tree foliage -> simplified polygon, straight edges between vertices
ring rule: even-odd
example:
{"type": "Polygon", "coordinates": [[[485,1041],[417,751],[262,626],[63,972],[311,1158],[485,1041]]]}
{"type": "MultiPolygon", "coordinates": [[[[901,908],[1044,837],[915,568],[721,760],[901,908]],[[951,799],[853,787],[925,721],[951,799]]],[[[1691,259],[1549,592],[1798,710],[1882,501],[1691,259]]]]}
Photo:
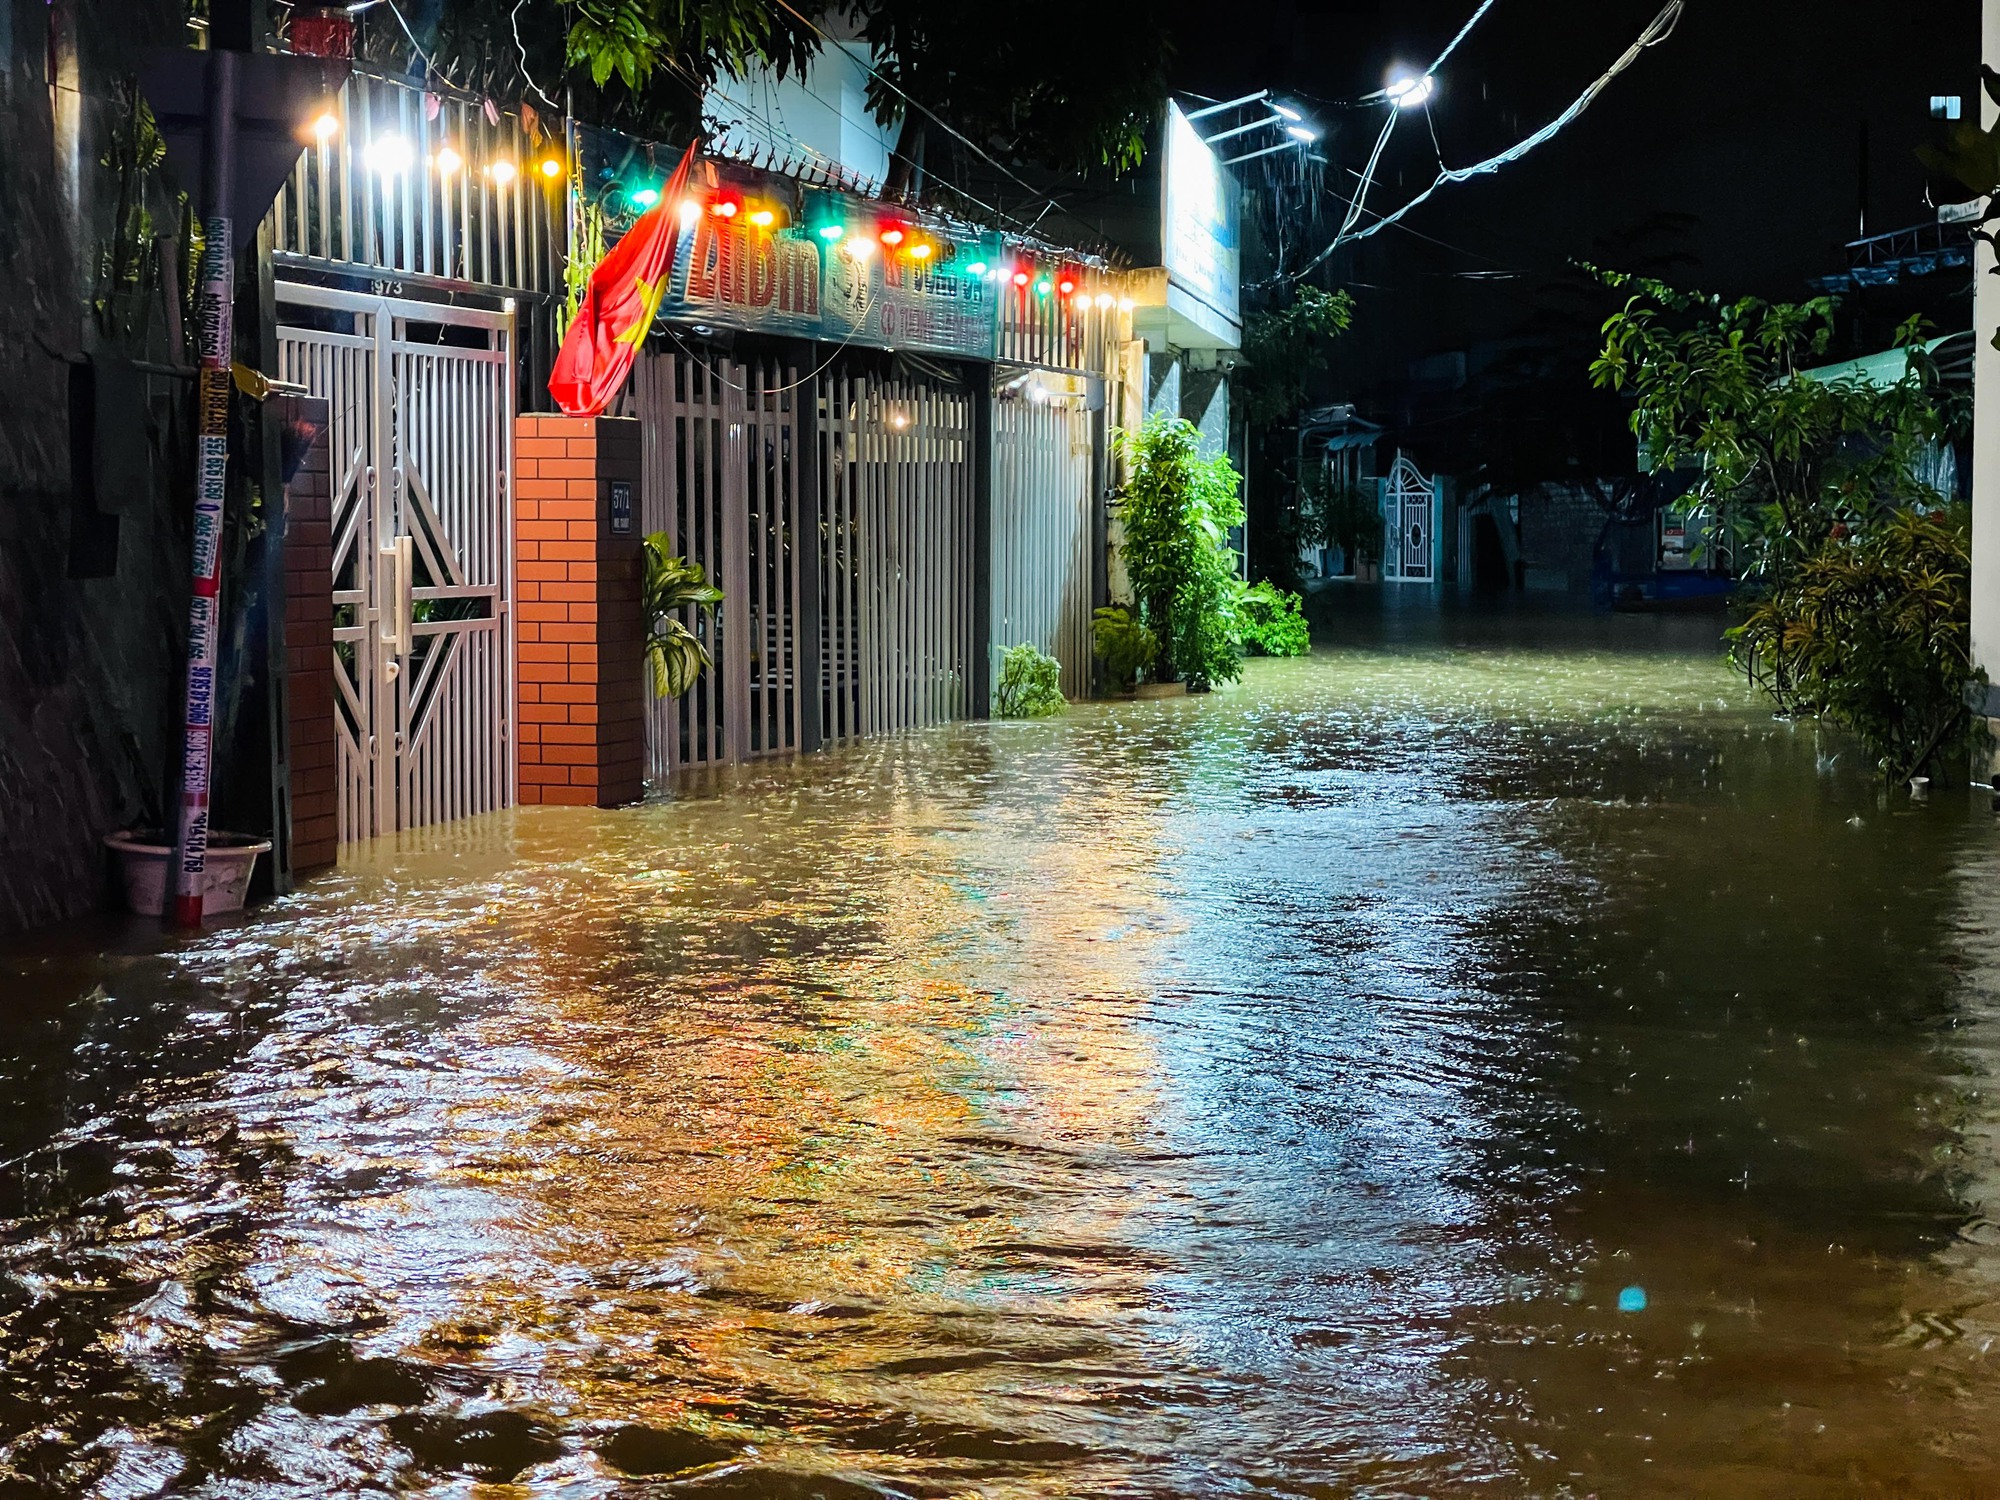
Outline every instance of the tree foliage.
{"type": "Polygon", "coordinates": [[[1159,643],[1150,630],[1138,619],[1130,606],[1120,604],[1097,608],[1093,614],[1093,641],[1096,658],[1103,670],[1104,681],[1113,691],[1130,692],[1158,657],[1159,643]]]}
{"type": "Polygon", "coordinates": [[[1789,305],[1695,295],[1656,282],[1605,272],[1605,281],[1632,292],[1625,306],[1604,325],[1604,345],[1590,372],[1596,384],[1633,396],[1632,426],[1656,471],[1693,471],[1694,493],[1712,509],[1751,608],[1732,634],[1738,659],[1786,712],[1823,715],[1856,731],[1891,774],[1910,774],[1963,730],[1962,691],[1969,676],[1966,530],[1922,476],[1931,445],[1950,439],[1964,420],[1963,402],[1947,391],[1912,319],[1898,333],[1906,364],[1900,379],[1881,385],[1854,374],[1823,378],[1806,372],[1829,356],[1838,305],[1830,298],[1789,305]]]}
{"type": "Polygon", "coordinates": [[[1306,655],[1310,649],[1310,635],[1299,594],[1279,589],[1267,580],[1241,591],[1236,604],[1239,635],[1246,649],[1254,655],[1293,657],[1306,655]]]}
{"type": "Polygon", "coordinates": [[[1352,326],[1353,301],[1345,290],[1331,292],[1303,285],[1287,305],[1252,313],[1244,329],[1244,373],[1241,380],[1247,418],[1255,428],[1295,419],[1306,399],[1311,379],[1327,368],[1332,342],[1352,326]]]}
{"type": "Polygon", "coordinates": [[[1154,673],[1162,682],[1184,679],[1197,688],[1237,679],[1241,669],[1241,648],[1235,623],[1236,556],[1229,544],[1229,530],[1243,522],[1239,477],[1225,455],[1202,457],[1200,431],[1187,420],[1156,414],[1136,432],[1121,432],[1118,438],[1131,475],[1117,501],[1124,534],[1121,555],[1138,602],[1141,619],[1160,644],[1154,673]]]}

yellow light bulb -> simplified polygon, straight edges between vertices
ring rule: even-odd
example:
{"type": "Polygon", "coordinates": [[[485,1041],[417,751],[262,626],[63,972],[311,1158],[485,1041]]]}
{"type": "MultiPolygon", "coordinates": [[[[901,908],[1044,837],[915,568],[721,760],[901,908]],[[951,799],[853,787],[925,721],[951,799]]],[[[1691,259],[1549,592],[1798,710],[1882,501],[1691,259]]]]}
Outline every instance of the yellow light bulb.
{"type": "Polygon", "coordinates": [[[340,128],[340,122],[337,116],[330,112],[321,114],[313,123],[312,128],[314,134],[322,145],[327,144],[340,128]]]}
{"type": "Polygon", "coordinates": [[[932,245],[920,243],[911,248],[909,252],[912,258],[920,261],[929,259],[933,252],[932,245]]]}
{"type": "Polygon", "coordinates": [[[447,145],[439,149],[435,157],[435,164],[440,174],[449,175],[456,173],[463,165],[463,159],[451,146],[447,145]]]}
{"type": "Polygon", "coordinates": [[[759,209],[749,214],[749,222],[758,227],[770,227],[775,221],[775,215],[770,209],[759,209]]]}
{"type": "Polygon", "coordinates": [[[545,178],[553,179],[563,175],[563,163],[555,157],[546,157],[540,163],[540,170],[545,178]]]}

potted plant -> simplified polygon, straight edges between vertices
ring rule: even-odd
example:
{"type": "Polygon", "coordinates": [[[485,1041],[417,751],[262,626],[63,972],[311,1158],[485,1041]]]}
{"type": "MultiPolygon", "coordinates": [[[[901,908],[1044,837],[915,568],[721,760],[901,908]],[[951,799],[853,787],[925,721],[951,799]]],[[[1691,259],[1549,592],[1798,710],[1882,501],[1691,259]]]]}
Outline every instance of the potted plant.
{"type": "MultiPolygon", "coordinates": [[[[157,917],[164,914],[171,878],[174,850],[172,836],[155,829],[127,829],[106,836],[103,841],[112,854],[128,909],[137,914],[157,917]]],[[[271,841],[220,831],[209,832],[202,886],[202,910],[204,915],[242,911],[257,858],[272,848],[271,841]]]]}
{"type": "Polygon", "coordinates": [[[643,542],[644,564],[641,601],[647,628],[645,654],[654,693],[660,697],[676,697],[690,689],[702,671],[712,665],[710,653],[682,616],[710,609],[724,599],[723,591],[707,582],[703,567],[671,553],[665,533],[648,534],[643,542]]]}

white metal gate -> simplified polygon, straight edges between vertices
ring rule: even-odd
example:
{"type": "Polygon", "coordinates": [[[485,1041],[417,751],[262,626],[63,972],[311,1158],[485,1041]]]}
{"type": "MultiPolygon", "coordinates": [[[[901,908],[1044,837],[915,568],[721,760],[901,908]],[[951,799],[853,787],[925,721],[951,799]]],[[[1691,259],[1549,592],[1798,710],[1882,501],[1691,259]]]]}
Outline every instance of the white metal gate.
{"type": "Polygon", "coordinates": [[[993,406],[991,560],[992,668],[997,678],[999,653],[1027,641],[1061,661],[1061,690],[1072,699],[1089,696],[1092,676],[1093,512],[1093,419],[1082,400],[1049,395],[1033,377],[997,392],[993,406]]]}
{"type": "Polygon", "coordinates": [[[1438,523],[1442,497],[1436,480],[1424,476],[1408,458],[1399,454],[1389,476],[1382,481],[1385,531],[1382,577],[1387,581],[1432,582],[1437,576],[1438,523]]]}
{"type": "Polygon", "coordinates": [[[336,715],[339,735],[338,836],[342,843],[488,811],[514,801],[511,597],[513,569],[510,511],[513,405],[513,316],[280,282],[277,302],[302,325],[279,328],[280,378],[301,383],[330,406],[336,715]]]}
{"type": "Polygon", "coordinates": [[[946,722],[968,713],[970,672],[974,658],[974,530],[973,411],[969,392],[923,381],[844,371],[822,375],[817,383],[823,737],[829,742],[946,722]]]}
{"type": "Polygon", "coordinates": [[[657,781],[677,766],[730,762],[798,750],[804,740],[805,684],[802,555],[799,527],[802,483],[797,415],[805,394],[794,370],[776,361],[703,360],[677,351],[644,356],[637,371],[636,406],[644,437],[642,524],[646,533],[664,532],[671,551],[699,564],[726,595],[714,617],[686,619],[708,647],[715,664],[680,699],[653,700],[648,735],[648,775],[657,781]]]}

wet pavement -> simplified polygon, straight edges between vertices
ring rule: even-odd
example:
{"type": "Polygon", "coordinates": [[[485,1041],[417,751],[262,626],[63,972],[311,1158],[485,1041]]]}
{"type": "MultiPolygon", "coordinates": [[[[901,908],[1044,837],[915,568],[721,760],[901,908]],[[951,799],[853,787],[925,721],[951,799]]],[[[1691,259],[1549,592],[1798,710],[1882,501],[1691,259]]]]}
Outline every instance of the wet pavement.
{"type": "Polygon", "coordinates": [[[1253,663],[1243,686],[1200,699],[1082,706],[1056,722],[967,725],[689,785],[673,800],[611,814],[532,809],[404,838],[242,922],[170,943],[139,924],[85,929],[0,957],[9,1018],[0,1076],[0,1495],[909,1496],[2000,1496],[2000,1105],[2000,830],[1984,792],[1884,797],[1838,736],[1774,721],[1718,660],[1712,621],[1405,612],[1348,615],[1309,660],[1253,663]]]}

